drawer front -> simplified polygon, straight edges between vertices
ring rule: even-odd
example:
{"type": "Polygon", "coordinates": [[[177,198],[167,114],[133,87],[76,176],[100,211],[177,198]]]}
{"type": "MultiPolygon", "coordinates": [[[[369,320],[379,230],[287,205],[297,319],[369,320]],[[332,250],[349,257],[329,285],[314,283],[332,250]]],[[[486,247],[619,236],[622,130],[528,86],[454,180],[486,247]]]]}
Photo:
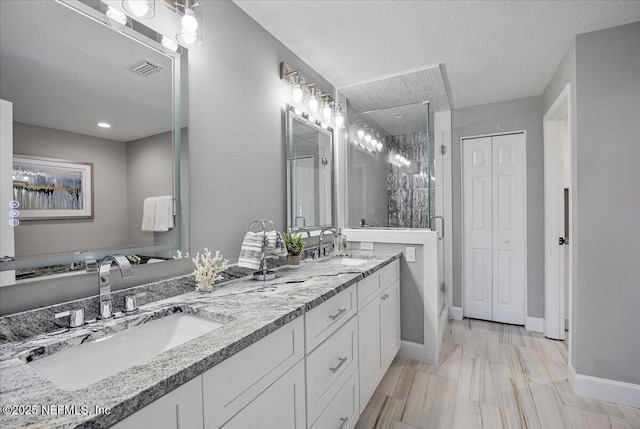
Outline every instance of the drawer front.
{"type": "Polygon", "coordinates": [[[305,331],[306,353],[308,354],[340,327],[352,316],[356,313],[356,288],[352,287],[346,289],[308,312],[305,315],[305,331]]]}
{"type": "Polygon", "coordinates": [[[381,293],[380,271],[378,271],[360,281],[357,285],[358,295],[358,307],[361,308],[377,296],[380,291],[381,293]]]}
{"type": "Polygon", "coordinates": [[[217,365],[203,374],[203,385],[204,417],[206,428],[217,428],[243,408],[294,365],[304,357],[303,346],[304,325],[303,318],[299,317],[262,339],[217,365]]]}
{"type": "Polygon", "coordinates": [[[344,386],[340,390],[323,412],[317,420],[311,427],[311,429],[351,429],[355,427],[359,417],[359,411],[358,372],[355,371],[344,386]]]}
{"type": "Polygon", "coordinates": [[[324,342],[306,358],[307,372],[307,411],[309,424],[314,422],[336,394],[347,378],[356,370],[358,363],[358,332],[357,317],[352,317],[349,321],[324,342]]]}
{"type": "Polygon", "coordinates": [[[395,281],[399,279],[400,275],[399,268],[399,260],[396,260],[384,267],[380,272],[381,279],[380,284],[381,282],[381,288],[383,289],[390,285],[395,281]]]}

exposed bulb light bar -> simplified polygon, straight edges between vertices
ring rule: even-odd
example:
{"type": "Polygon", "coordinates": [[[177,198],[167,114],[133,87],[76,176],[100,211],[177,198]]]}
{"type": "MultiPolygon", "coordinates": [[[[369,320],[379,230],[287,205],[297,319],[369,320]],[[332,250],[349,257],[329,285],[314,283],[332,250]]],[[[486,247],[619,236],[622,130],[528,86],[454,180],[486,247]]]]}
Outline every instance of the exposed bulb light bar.
{"type": "Polygon", "coordinates": [[[364,137],[365,133],[365,131],[361,129],[357,131],[357,135],[359,139],[362,139],[364,137]]]}
{"type": "Polygon", "coordinates": [[[162,45],[169,50],[175,52],[178,50],[179,45],[168,37],[163,36],[161,42],[162,45]]]}

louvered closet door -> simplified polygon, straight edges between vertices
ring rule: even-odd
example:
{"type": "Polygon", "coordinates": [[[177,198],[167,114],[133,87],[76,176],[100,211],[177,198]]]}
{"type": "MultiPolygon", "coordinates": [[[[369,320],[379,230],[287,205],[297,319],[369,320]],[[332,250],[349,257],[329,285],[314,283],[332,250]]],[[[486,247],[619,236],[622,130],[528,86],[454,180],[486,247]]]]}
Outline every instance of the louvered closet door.
{"type": "Polygon", "coordinates": [[[525,261],[524,257],[525,239],[525,150],[524,133],[463,140],[463,260],[464,316],[515,324],[525,324],[525,261]]]}

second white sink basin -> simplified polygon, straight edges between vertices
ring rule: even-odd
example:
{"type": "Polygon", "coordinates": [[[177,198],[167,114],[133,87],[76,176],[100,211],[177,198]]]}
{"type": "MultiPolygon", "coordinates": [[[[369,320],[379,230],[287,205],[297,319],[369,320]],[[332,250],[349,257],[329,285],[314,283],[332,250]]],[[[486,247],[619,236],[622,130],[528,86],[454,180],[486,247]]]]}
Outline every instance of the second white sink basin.
{"type": "Polygon", "coordinates": [[[223,324],[184,313],[177,313],[172,315],[148,322],[76,347],[61,351],[29,363],[31,367],[42,376],[66,391],[73,391],[83,388],[123,370],[145,362],[157,355],[180,345],[222,326],[223,324]]]}

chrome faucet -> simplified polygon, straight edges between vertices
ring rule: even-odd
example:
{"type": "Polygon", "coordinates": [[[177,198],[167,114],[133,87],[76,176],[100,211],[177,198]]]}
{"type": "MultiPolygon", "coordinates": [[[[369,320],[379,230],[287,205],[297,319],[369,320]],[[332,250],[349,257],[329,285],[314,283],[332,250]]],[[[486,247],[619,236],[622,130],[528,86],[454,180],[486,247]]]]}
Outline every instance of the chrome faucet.
{"type": "Polygon", "coordinates": [[[100,263],[98,271],[99,295],[99,315],[98,319],[106,319],[112,317],[112,302],[111,297],[110,274],[111,266],[112,262],[115,262],[120,270],[123,279],[133,277],[133,271],[127,258],[122,255],[106,255],[100,263]]]}
{"type": "Polygon", "coordinates": [[[322,256],[323,246],[323,236],[326,231],[327,231],[331,232],[334,237],[334,247],[337,243],[337,239],[338,235],[336,231],[333,227],[326,227],[322,228],[319,235],[318,256],[318,257],[322,256]]]}

